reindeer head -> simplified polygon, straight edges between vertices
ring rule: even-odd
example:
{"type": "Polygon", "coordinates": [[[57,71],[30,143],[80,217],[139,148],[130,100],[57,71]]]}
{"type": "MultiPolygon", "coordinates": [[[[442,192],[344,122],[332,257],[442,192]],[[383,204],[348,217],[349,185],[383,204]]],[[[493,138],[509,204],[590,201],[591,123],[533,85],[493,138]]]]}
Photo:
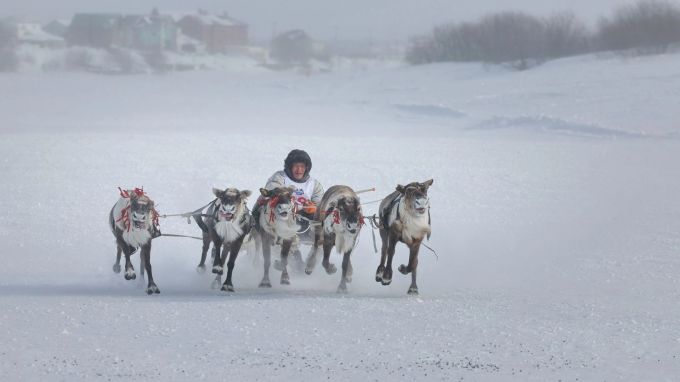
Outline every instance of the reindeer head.
{"type": "Polygon", "coordinates": [[[433,184],[433,179],[431,179],[422,183],[414,182],[410,183],[405,186],[399,185],[395,189],[403,195],[406,203],[405,205],[407,209],[421,215],[426,213],[430,205],[429,198],[427,194],[429,187],[433,184]]]}
{"type": "Polygon", "coordinates": [[[294,212],[293,193],[294,189],[291,187],[278,187],[272,190],[267,190],[261,187],[260,191],[262,196],[267,199],[267,205],[275,219],[286,220],[294,219],[294,212]]]}
{"type": "Polygon", "coordinates": [[[144,194],[138,194],[134,192],[130,194],[130,207],[129,216],[131,228],[135,230],[148,230],[153,219],[154,207],[154,202],[149,197],[144,194]]]}
{"type": "Polygon", "coordinates": [[[346,230],[353,234],[357,232],[361,228],[362,216],[360,201],[355,197],[347,197],[343,196],[336,201],[336,208],[339,214],[341,224],[344,224],[346,230]]]}
{"type": "Polygon", "coordinates": [[[247,197],[251,195],[251,191],[247,190],[240,191],[234,188],[228,188],[224,190],[213,188],[213,192],[217,199],[215,203],[218,221],[231,221],[240,210],[247,200],[247,197]]]}

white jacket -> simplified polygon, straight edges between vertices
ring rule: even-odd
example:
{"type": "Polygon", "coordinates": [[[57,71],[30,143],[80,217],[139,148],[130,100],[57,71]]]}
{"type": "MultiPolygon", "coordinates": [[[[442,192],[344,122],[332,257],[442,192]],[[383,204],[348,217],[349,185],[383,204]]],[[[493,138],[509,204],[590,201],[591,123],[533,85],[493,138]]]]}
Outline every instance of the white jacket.
{"type": "Polygon", "coordinates": [[[280,187],[294,186],[295,190],[296,201],[298,205],[303,205],[306,200],[310,200],[316,204],[319,204],[324,194],[324,190],[321,184],[316,179],[309,177],[306,182],[298,182],[294,181],[287,176],[283,170],[274,173],[269,179],[266,184],[265,189],[270,190],[280,187]]]}

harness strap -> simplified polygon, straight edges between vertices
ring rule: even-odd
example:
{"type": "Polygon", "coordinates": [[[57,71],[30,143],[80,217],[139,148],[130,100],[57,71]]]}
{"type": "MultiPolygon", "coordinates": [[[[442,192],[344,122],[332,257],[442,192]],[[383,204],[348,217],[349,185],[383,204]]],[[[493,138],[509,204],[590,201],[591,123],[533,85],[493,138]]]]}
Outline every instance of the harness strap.
{"type": "MultiPolygon", "coordinates": [[[[386,229],[386,224],[388,223],[388,219],[391,212],[395,206],[396,205],[401,203],[402,196],[401,194],[392,200],[388,206],[383,212],[383,216],[380,216],[381,222],[386,229]]],[[[400,215],[398,206],[397,205],[396,219],[400,221],[400,215]]]]}

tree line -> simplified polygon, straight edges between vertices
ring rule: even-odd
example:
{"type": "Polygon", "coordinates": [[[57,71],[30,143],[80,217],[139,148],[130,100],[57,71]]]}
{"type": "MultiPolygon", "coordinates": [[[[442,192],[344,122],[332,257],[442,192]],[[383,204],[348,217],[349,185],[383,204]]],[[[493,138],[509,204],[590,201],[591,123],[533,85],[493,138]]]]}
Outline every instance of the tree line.
{"type": "Polygon", "coordinates": [[[406,60],[413,64],[440,62],[481,62],[497,64],[508,64],[518,69],[524,69],[551,59],[599,51],[621,51],[636,54],[662,53],[667,51],[671,45],[680,41],[680,7],[667,1],[659,0],[645,0],[617,8],[610,17],[600,18],[595,30],[591,30],[572,13],[564,12],[547,17],[537,17],[521,12],[503,12],[486,15],[476,22],[454,23],[435,27],[431,34],[413,39],[406,53],[406,60]]]}

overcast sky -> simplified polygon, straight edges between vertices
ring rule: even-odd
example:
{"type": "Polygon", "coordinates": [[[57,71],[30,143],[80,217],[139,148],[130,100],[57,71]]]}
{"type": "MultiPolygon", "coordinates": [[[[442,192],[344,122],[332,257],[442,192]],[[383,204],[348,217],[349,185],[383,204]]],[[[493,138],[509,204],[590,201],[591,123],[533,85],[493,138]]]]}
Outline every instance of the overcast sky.
{"type": "Polygon", "coordinates": [[[342,40],[357,39],[392,40],[404,40],[413,35],[429,32],[432,26],[446,22],[474,20],[486,13],[507,10],[519,10],[538,15],[545,15],[558,11],[571,10],[585,21],[592,24],[602,15],[608,15],[615,6],[634,2],[630,0],[473,0],[467,1],[445,0],[0,0],[0,16],[18,16],[31,21],[46,22],[53,18],[69,18],[76,12],[146,13],[157,5],[163,14],[181,11],[191,11],[200,7],[215,13],[225,12],[251,25],[251,36],[255,39],[267,39],[275,32],[295,28],[305,29],[315,38],[325,40],[337,37],[342,40]]]}

